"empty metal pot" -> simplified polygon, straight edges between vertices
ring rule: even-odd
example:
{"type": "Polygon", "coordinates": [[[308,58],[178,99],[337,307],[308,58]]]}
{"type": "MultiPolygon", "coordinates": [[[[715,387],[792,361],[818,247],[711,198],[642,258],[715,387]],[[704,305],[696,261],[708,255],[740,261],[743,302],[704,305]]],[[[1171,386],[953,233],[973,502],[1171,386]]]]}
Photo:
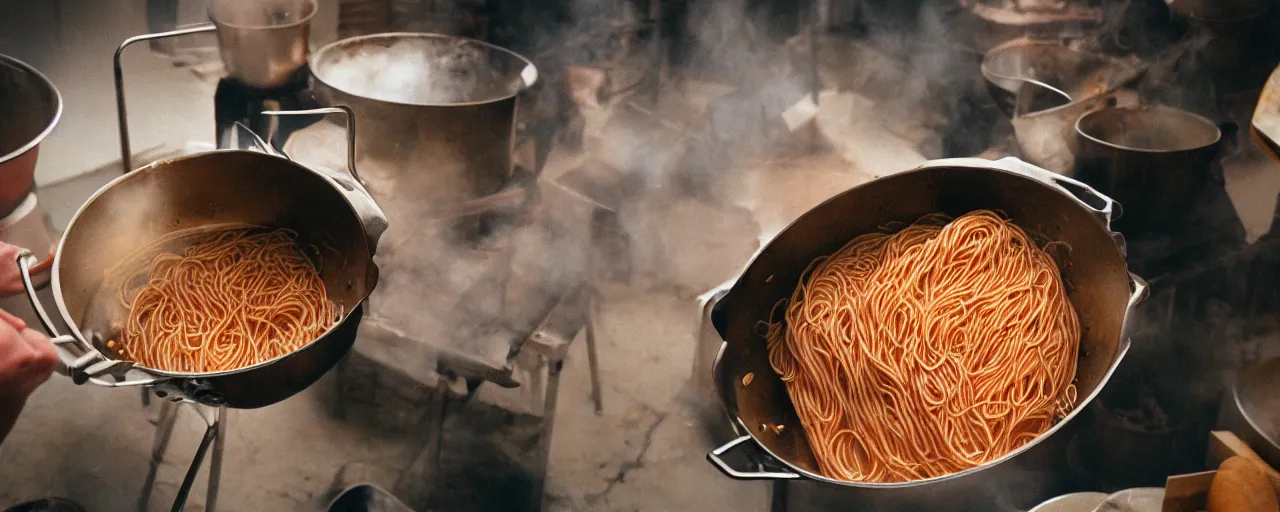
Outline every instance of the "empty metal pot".
{"type": "Polygon", "coordinates": [[[323,47],[312,56],[311,66],[317,98],[324,104],[348,105],[363,122],[357,141],[361,158],[378,164],[364,166],[372,189],[394,211],[413,211],[414,205],[457,203],[491,194],[505,186],[511,176],[518,94],[535,84],[537,72],[530,60],[508,50],[476,40],[426,33],[386,33],[345,39],[323,47]]]}
{"type": "Polygon", "coordinates": [[[58,90],[44,75],[25,63],[0,53],[0,217],[6,217],[17,208],[35,185],[34,176],[38,154],[38,146],[53,130],[60,118],[62,111],[62,101],[58,90]]]}
{"type": "Polygon", "coordinates": [[[1042,41],[1030,39],[1018,39],[996,46],[985,55],[981,68],[991,94],[1001,108],[1010,115],[1018,147],[1025,158],[1034,164],[1061,174],[1069,174],[1073,171],[1075,149],[1074,126],[1080,116],[1102,105],[1120,89],[1141,76],[1141,69],[1127,62],[1071,49],[1060,41],[1042,41]]]}
{"type": "Polygon", "coordinates": [[[295,78],[308,61],[310,22],[317,10],[315,0],[214,0],[209,8],[209,16],[215,28],[222,60],[229,76],[246,85],[260,89],[272,89],[285,85],[295,78]]]}
{"type": "Polygon", "coordinates": [[[1259,362],[1243,371],[1227,391],[1219,412],[1219,427],[1233,432],[1272,467],[1280,467],[1280,392],[1280,356],[1259,362]]]}
{"type": "Polygon", "coordinates": [[[1114,222],[1118,231],[1130,233],[1159,229],[1178,219],[1178,215],[1188,209],[1213,178],[1212,168],[1219,155],[1224,130],[1213,122],[1196,114],[1164,106],[1140,106],[1127,108],[1113,107],[1103,108],[1084,115],[1075,124],[1077,142],[1076,177],[1119,201],[1124,207],[1124,213],[1114,222]]]}
{"type": "Polygon", "coordinates": [[[1013,116],[1016,93],[1025,85],[1037,86],[1053,92],[1061,104],[1101,95],[1117,88],[1137,76],[1138,69],[1129,63],[1104,56],[1074,50],[1057,41],[1041,41],[1023,38],[1006,42],[988,51],[983,58],[981,70],[993,98],[1005,113],[1013,116]]]}

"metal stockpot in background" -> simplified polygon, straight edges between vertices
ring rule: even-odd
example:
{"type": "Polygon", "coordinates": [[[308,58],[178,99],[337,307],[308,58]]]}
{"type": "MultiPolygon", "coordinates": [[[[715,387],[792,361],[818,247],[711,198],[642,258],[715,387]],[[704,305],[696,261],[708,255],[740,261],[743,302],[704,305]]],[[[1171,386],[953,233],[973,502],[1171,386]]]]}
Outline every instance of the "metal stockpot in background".
{"type": "Polygon", "coordinates": [[[961,159],[931,161],[916,169],[884,177],[849,190],[817,206],[791,224],[762,249],[712,312],[713,323],[725,342],[713,368],[713,379],[741,437],[709,453],[708,458],[728,476],[740,479],[808,479],[820,482],[846,506],[881,511],[916,510],[995,510],[1010,503],[1026,508],[1048,496],[1055,468],[1066,463],[1065,446],[1078,422],[1073,422],[1102,389],[1130,347],[1122,331],[1130,309],[1146,296],[1146,284],[1127,271],[1122,238],[1108,229],[1114,202],[1081,183],[1011,158],[999,160],[961,159]],[[831,254],[857,235],[874,231],[890,221],[911,221],[935,211],[958,215],[977,209],[1001,209],[1023,228],[1072,247],[1063,270],[1069,297],[1081,317],[1082,335],[1077,381],[1079,400],[1074,410],[1063,420],[1029,444],[987,464],[950,475],[912,482],[881,484],[838,481],[821,475],[783,382],[769,365],[765,339],[756,330],[757,323],[768,318],[776,302],[791,295],[803,272],[815,258],[831,254]],[[736,447],[750,448],[757,466],[749,470],[734,469],[722,456],[736,447]],[[742,383],[747,373],[755,375],[748,386],[742,383]],[[785,425],[781,432],[760,426],[785,425]]]}
{"type": "MultiPolygon", "coordinates": [[[[1074,177],[1091,185],[1124,204],[1124,214],[1117,219],[1116,228],[1121,232],[1133,234],[1175,224],[1215,177],[1221,183],[1221,174],[1212,171],[1221,152],[1224,129],[1204,117],[1178,109],[1155,105],[1126,108],[1109,107],[1090,112],[1079,118],[1075,125],[1077,145],[1074,177]]],[[[1226,132],[1234,138],[1235,129],[1232,125],[1226,132]]]]}
{"type": "Polygon", "coordinates": [[[459,203],[496,192],[508,183],[513,171],[512,155],[519,94],[537,82],[537,70],[529,60],[508,50],[476,40],[426,33],[385,33],[339,40],[316,51],[311,60],[314,91],[322,104],[350,106],[364,123],[357,140],[361,158],[374,160],[384,165],[367,166],[371,187],[381,200],[400,195],[415,202],[459,203]],[[379,176],[380,170],[394,175],[379,176]]]}
{"type": "Polygon", "coordinates": [[[35,187],[34,175],[38,156],[38,146],[53,130],[60,118],[62,111],[62,100],[56,87],[42,74],[30,66],[14,58],[0,54],[0,217],[9,216],[35,187]]]}
{"type": "MultiPolygon", "coordinates": [[[[243,150],[218,150],[159,161],[121,176],[98,190],[75,214],[60,241],[52,270],[52,287],[58,313],[70,332],[60,335],[35,293],[28,270],[35,258],[28,253],[18,257],[28,294],[46,330],[52,334],[61,359],[76,383],[90,382],[107,387],[150,386],[161,396],[235,408],[256,408],[276,403],[308,387],[335,365],[354,343],[364,303],[378,281],[378,271],[372,256],[386,224],[386,216],[359,182],[352,166],[349,174],[308,168],[279,155],[243,150]],[[102,345],[113,334],[111,323],[119,320],[106,311],[117,291],[104,288],[104,272],[144,245],[171,232],[227,223],[245,223],[295,230],[303,243],[321,248],[321,276],[331,299],[345,311],[342,319],[322,336],[290,354],[248,367],[224,372],[190,373],[163,371],[119,359],[102,345]]],[[[289,113],[304,114],[343,112],[340,108],[289,113]]]]}
{"type": "Polygon", "coordinates": [[[306,66],[309,54],[310,22],[318,9],[314,0],[214,0],[209,7],[209,15],[216,32],[221,57],[229,76],[246,85],[260,89],[272,89],[285,85],[297,77],[300,70],[306,66]]]}
{"type": "Polygon", "coordinates": [[[123,52],[134,43],[209,32],[217,32],[220,54],[230,78],[251,88],[269,90],[288,85],[304,76],[302,70],[307,64],[309,46],[310,22],[316,11],[316,0],[213,0],[209,8],[210,23],[166,32],[140,35],[128,38],[117,48],[114,58],[114,75],[122,158],[122,164],[126,172],[132,170],[132,153],[127,136],[128,131],[123,72],[121,63],[123,52]]]}

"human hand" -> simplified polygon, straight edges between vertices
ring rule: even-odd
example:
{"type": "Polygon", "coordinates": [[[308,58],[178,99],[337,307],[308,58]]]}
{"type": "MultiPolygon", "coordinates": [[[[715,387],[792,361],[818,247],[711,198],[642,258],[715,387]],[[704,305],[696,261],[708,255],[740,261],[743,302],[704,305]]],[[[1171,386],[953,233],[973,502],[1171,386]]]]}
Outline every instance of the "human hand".
{"type": "MultiPolygon", "coordinates": [[[[0,296],[7,296],[22,293],[25,289],[22,281],[20,269],[16,263],[18,255],[23,248],[0,242],[0,296]]],[[[47,258],[32,266],[30,270],[33,282],[40,282],[52,267],[54,253],[52,250],[47,258]]]]}
{"type": "Polygon", "coordinates": [[[49,338],[38,332],[27,327],[23,320],[0,309],[0,443],[6,437],[24,406],[29,395],[41,384],[45,382],[56,367],[59,361],[58,355],[49,338]]]}

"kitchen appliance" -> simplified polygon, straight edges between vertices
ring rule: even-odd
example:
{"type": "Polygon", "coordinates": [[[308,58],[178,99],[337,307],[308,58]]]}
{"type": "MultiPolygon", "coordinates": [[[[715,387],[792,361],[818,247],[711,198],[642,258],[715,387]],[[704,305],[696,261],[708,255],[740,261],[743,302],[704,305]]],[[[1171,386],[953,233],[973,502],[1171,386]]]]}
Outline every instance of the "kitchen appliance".
{"type": "Polygon", "coordinates": [[[995,510],[998,502],[1033,505],[1054,490],[1045,477],[1066,463],[1065,446],[1078,425],[1075,420],[1100,391],[1130,347],[1123,328],[1130,309],[1146,297],[1146,283],[1126,271],[1122,238],[1108,229],[1115,202],[1081,183],[1011,158],[994,161],[975,159],[940,160],[855,187],[817,206],[790,225],[761,250],[727,294],[713,307],[712,322],[725,342],[713,369],[713,378],[740,437],[709,453],[708,459],[732,478],[780,480],[808,479],[836,487],[846,505],[878,510],[995,510]],[[976,209],[996,209],[1005,212],[1020,226],[1073,247],[1062,270],[1070,299],[1079,312],[1083,332],[1076,386],[1080,397],[1073,412],[1039,438],[990,463],[950,475],[913,482],[880,484],[837,481],[820,474],[782,380],[772,371],[757,323],[767,318],[777,302],[790,295],[810,261],[835,251],[855,235],[870,232],[891,221],[911,221],[934,211],[957,215],[976,209]],[[753,468],[740,470],[726,462],[725,454],[733,449],[750,449],[753,468]],[[759,430],[760,426],[784,425],[792,428],[759,430]],[[754,374],[747,387],[742,376],[754,374]]]}
{"type": "Polygon", "coordinates": [[[460,203],[500,191],[514,175],[512,158],[519,96],[537,81],[537,69],[523,56],[481,41],[444,35],[417,33],[385,33],[339,40],[316,51],[311,61],[315,94],[322,105],[348,105],[365,123],[357,139],[360,156],[384,164],[371,167],[370,185],[379,198],[396,204],[398,196],[419,205],[460,203]],[[380,176],[379,169],[395,175],[380,176]]]}
{"type": "Polygon", "coordinates": [[[1114,224],[1118,231],[1131,235],[1185,224],[1184,214],[1211,182],[1222,183],[1221,170],[1214,168],[1224,149],[1233,146],[1222,141],[1234,139],[1235,125],[1219,125],[1199,115],[1166,106],[1148,105],[1123,108],[1103,108],[1084,114],[1075,124],[1077,143],[1075,177],[1125,205],[1124,212],[1114,224]]]}
{"type": "Polygon", "coordinates": [[[10,215],[35,188],[34,176],[40,143],[50,134],[59,121],[62,111],[62,99],[56,87],[40,72],[23,62],[0,53],[0,217],[10,215]]]}

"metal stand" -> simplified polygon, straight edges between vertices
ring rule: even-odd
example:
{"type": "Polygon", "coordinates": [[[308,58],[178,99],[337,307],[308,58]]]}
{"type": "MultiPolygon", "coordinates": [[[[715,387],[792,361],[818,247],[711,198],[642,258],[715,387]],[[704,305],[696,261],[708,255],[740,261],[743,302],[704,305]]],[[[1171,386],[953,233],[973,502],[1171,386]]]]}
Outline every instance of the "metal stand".
{"type": "MultiPolygon", "coordinates": [[[[192,487],[206,453],[212,448],[205,508],[205,512],[215,512],[216,508],[225,439],[227,428],[227,410],[225,406],[214,409],[192,404],[193,408],[207,424],[206,431],[172,505],[172,512],[184,511],[192,487]]],[[[138,504],[138,512],[147,512],[159,465],[163,461],[176,421],[180,406],[186,402],[162,401],[147,477],[142,489],[138,504]]]]}

